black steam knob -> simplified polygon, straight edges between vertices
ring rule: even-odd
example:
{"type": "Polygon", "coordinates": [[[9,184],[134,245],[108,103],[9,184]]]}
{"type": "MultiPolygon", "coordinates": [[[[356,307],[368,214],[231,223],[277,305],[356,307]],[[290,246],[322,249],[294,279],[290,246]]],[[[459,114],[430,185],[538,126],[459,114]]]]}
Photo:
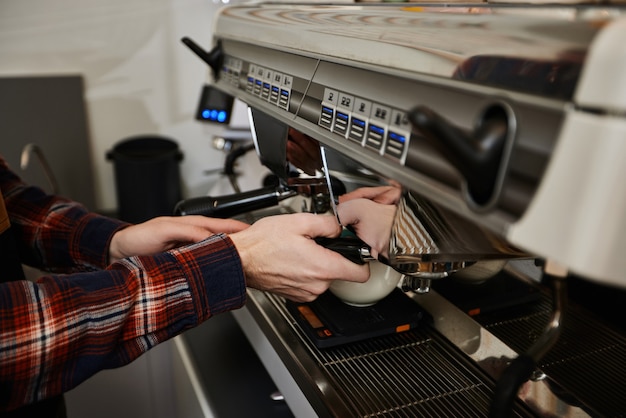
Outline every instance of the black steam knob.
{"type": "Polygon", "coordinates": [[[485,113],[481,123],[474,131],[469,133],[454,125],[431,109],[425,106],[418,106],[409,112],[408,117],[413,127],[434,147],[439,150],[446,159],[459,170],[466,182],[469,194],[475,203],[481,205],[488,203],[495,193],[496,186],[508,130],[508,118],[506,113],[501,107],[494,107],[485,113]]]}
{"type": "Polygon", "coordinates": [[[206,51],[191,39],[188,37],[184,37],[180,40],[188,47],[213,70],[215,78],[222,67],[224,59],[224,55],[222,47],[220,42],[210,51],[206,51]]]}

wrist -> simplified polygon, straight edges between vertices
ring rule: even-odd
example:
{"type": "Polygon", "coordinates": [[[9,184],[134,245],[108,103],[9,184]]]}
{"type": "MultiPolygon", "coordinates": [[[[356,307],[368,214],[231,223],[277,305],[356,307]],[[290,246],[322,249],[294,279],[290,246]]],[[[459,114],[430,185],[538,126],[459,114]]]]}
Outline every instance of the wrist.
{"type": "Polygon", "coordinates": [[[116,231],[112,236],[109,243],[108,250],[107,265],[109,265],[127,257],[127,255],[123,252],[122,247],[122,235],[126,226],[116,231]]]}

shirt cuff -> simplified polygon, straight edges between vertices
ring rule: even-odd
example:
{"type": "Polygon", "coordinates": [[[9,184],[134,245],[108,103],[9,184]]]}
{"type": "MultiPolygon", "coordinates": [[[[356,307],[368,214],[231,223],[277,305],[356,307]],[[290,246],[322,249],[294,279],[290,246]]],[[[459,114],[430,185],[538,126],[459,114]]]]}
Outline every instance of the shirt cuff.
{"type": "Polygon", "coordinates": [[[240,257],[233,243],[226,234],[216,234],[198,243],[172,250],[171,253],[177,258],[186,277],[188,277],[192,293],[199,296],[193,299],[199,302],[196,308],[200,322],[214,315],[242,307],[246,300],[246,285],[240,257]]]}
{"type": "Polygon", "coordinates": [[[89,213],[82,219],[71,240],[69,251],[76,264],[88,266],[97,269],[104,269],[108,264],[109,248],[113,235],[120,230],[130,225],[125,222],[93,213],[89,213]]]}

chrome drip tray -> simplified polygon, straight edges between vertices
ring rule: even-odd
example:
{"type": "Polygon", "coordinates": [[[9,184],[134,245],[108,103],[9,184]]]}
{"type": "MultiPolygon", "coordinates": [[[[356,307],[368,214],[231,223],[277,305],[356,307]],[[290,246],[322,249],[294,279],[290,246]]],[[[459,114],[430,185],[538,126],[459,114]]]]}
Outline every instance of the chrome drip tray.
{"type": "MultiPolygon", "coordinates": [[[[369,340],[326,350],[319,350],[315,354],[328,378],[345,398],[349,400],[356,417],[398,417],[405,416],[436,417],[475,417],[487,414],[492,393],[492,383],[432,329],[423,329],[369,340]]],[[[517,408],[513,416],[531,416],[521,408],[517,408]]]]}
{"type": "MultiPolygon", "coordinates": [[[[572,306],[567,312],[562,333],[556,345],[541,361],[538,367],[546,375],[550,385],[568,399],[571,404],[578,405],[589,412],[592,416],[607,417],[623,417],[626,412],[626,399],[624,393],[626,378],[626,337],[617,330],[606,325],[595,316],[576,306],[572,306]]],[[[491,333],[503,341],[517,352],[524,352],[539,336],[539,332],[549,319],[550,299],[546,296],[537,303],[515,310],[476,316],[475,320],[491,333]]]]}
{"type": "MultiPolygon", "coordinates": [[[[314,375],[321,373],[325,390],[335,392],[334,396],[343,401],[350,417],[470,417],[487,416],[494,385],[493,380],[431,326],[425,325],[413,330],[327,348],[317,348],[291,315],[283,299],[272,295],[265,294],[299,337],[316,367],[314,375]]],[[[529,417],[534,415],[523,403],[517,402],[512,417],[529,417]]]]}
{"type": "MultiPolygon", "coordinates": [[[[246,308],[255,326],[263,334],[317,415],[323,417],[475,417],[488,416],[495,381],[511,359],[531,346],[541,334],[550,316],[551,305],[549,293],[539,287],[539,297],[522,304],[471,316],[435,291],[423,295],[406,293],[432,317],[433,323],[425,322],[415,329],[324,348],[317,347],[291,313],[284,299],[268,293],[250,290],[246,308]]],[[[623,394],[626,377],[626,337],[624,331],[610,325],[581,306],[570,303],[561,337],[555,346],[542,360],[533,379],[525,383],[515,404],[512,417],[556,416],[563,417],[622,417],[626,409],[626,399],[623,394]]]]}

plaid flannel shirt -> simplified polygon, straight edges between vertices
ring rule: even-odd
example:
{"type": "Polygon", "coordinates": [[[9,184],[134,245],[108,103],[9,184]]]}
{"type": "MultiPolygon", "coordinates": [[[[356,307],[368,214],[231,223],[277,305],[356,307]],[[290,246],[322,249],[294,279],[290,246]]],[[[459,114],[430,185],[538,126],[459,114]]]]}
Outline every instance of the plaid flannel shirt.
{"type": "Polygon", "coordinates": [[[0,189],[17,243],[21,262],[53,272],[34,282],[3,276],[0,285],[0,412],[9,410],[66,392],[101,370],[119,367],[129,363],[154,346],[204,321],[213,315],[241,307],[245,302],[245,282],[239,257],[230,238],[220,233],[202,242],[148,257],[132,257],[107,266],[108,247],[113,234],[126,224],[90,212],[75,202],[46,194],[38,188],[26,186],[7,166],[0,157],[0,189]]]}

